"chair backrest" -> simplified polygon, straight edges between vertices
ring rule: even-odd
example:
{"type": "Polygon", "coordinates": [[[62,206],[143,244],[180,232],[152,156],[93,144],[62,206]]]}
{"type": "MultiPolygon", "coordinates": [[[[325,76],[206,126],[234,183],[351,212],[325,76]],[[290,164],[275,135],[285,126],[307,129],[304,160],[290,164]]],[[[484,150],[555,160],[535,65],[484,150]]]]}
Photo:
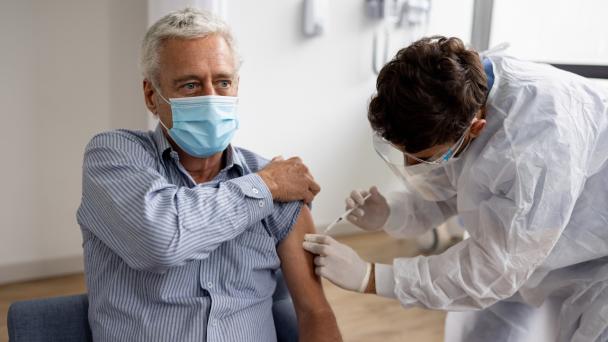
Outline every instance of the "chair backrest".
{"type": "MultiPolygon", "coordinates": [[[[44,342],[48,341],[61,342],[92,342],[90,327],[88,321],[88,299],[86,294],[72,296],[48,298],[16,302],[9,307],[8,320],[9,342],[44,342]]],[[[297,318],[286,286],[275,293],[273,308],[273,314],[279,342],[290,342],[297,341],[298,335],[297,318]]]]}
{"type": "Polygon", "coordinates": [[[7,322],[10,342],[33,342],[52,341],[61,342],[92,341],[91,333],[88,321],[88,299],[85,293],[81,295],[49,298],[15,302],[9,307],[7,322]]]}

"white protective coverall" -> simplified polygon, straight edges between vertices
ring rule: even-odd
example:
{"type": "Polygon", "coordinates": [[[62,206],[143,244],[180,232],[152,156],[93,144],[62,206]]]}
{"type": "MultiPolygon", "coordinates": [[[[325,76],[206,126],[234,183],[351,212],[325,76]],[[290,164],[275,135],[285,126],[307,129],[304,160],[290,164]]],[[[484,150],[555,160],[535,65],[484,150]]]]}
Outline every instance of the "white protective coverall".
{"type": "Polygon", "coordinates": [[[433,172],[435,181],[453,189],[454,196],[444,201],[427,201],[412,190],[388,195],[391,214],[384,229],[393,236],[410,237],[437,226],[453,215],[459,215],[470,236],[440,255],[396,259],[392,267],[376,265],[376,286],[379,294],[398,298],[405,307],[418,306],[436,309],[467,312],[450,314],[446,336],[447,341],[530,341],[536,315],[542,311],[538,307],[547,302],[560,303],[553,309],[557,324],[552,335],[559,341],[608,341],[608,91],[592,81],[547,65],[523,61],[500,55],[490,55],[495,79],[487,101],[487,124],[481,134],[458,159],[433,172]]]}

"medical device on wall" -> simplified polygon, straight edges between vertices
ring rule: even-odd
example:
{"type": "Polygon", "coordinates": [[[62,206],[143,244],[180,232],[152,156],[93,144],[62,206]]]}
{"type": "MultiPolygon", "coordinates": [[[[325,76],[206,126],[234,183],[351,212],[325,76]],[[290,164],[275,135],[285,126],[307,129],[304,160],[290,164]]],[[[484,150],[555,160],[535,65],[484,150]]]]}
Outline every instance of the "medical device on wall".
{"type": "Polygon", "coordinates": [[[381,25],[377,29],[374,34],[372,52],[372,66],[375,73],[378,74],[380,70],[389,60],[389,55],[391,36],[393,32],[403,28],[412,40],[421,35],[420,29],[425,28],[428,23],[431,6],[431,0],[365,0],[366,4],[366,11],[369,18],[381,21],[381,25]]]}
{"type": "Polygon", "coordinates": [[[304,0],[303,7],[303,31],[306,36],[312,37],[321,35],[328,30],[327,29],[329,12],[329,0],[304,0]]]}

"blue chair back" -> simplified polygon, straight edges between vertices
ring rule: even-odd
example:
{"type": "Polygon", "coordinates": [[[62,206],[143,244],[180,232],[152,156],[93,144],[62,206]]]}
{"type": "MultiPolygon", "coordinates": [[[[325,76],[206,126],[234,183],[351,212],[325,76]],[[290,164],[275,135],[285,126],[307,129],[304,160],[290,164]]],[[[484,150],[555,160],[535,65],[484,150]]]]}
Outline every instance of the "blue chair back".
{"type": "Polygon", "coordinates": [[[92,341],[91,333],[88,321],[88,299],[86,294],[80,295],[49,298],[24,301],[14,303],[9,307],[7,323],[10,342],[39,342],[48,341],[59,342],[92,341]]]}
{"type": "MultiPolygon", "coordinates": [[[[88,298],[86,294],[22,301],[13,303],[9,308],[7,321],[9,337],[9,342],[91,342],[92,338],[88,318],[88,298]]],[[[298,340],[297,320],[291,299],[284,284],[279,281],[279,287],[275,293],[273,312],[278,341],[283,342],[292,342],[298,340]]]]}

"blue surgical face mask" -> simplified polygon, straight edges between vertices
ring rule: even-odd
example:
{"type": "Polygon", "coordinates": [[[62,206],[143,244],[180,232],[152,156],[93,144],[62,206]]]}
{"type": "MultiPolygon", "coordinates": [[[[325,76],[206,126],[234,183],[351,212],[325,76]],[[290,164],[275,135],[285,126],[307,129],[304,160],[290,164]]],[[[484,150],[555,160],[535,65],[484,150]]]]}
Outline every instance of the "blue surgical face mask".
{"type": "Polygon", "coordinates": [[[192,156],[204,158],[225,150],[231,141],[239,125],[237,115],[238,97],[224,96],[203,96],[165,99],[157,89],[160,97],[171,106],[173,124],[170,130],[160,121],[167,130],[171,138],[187,153],[192,156]]]}

